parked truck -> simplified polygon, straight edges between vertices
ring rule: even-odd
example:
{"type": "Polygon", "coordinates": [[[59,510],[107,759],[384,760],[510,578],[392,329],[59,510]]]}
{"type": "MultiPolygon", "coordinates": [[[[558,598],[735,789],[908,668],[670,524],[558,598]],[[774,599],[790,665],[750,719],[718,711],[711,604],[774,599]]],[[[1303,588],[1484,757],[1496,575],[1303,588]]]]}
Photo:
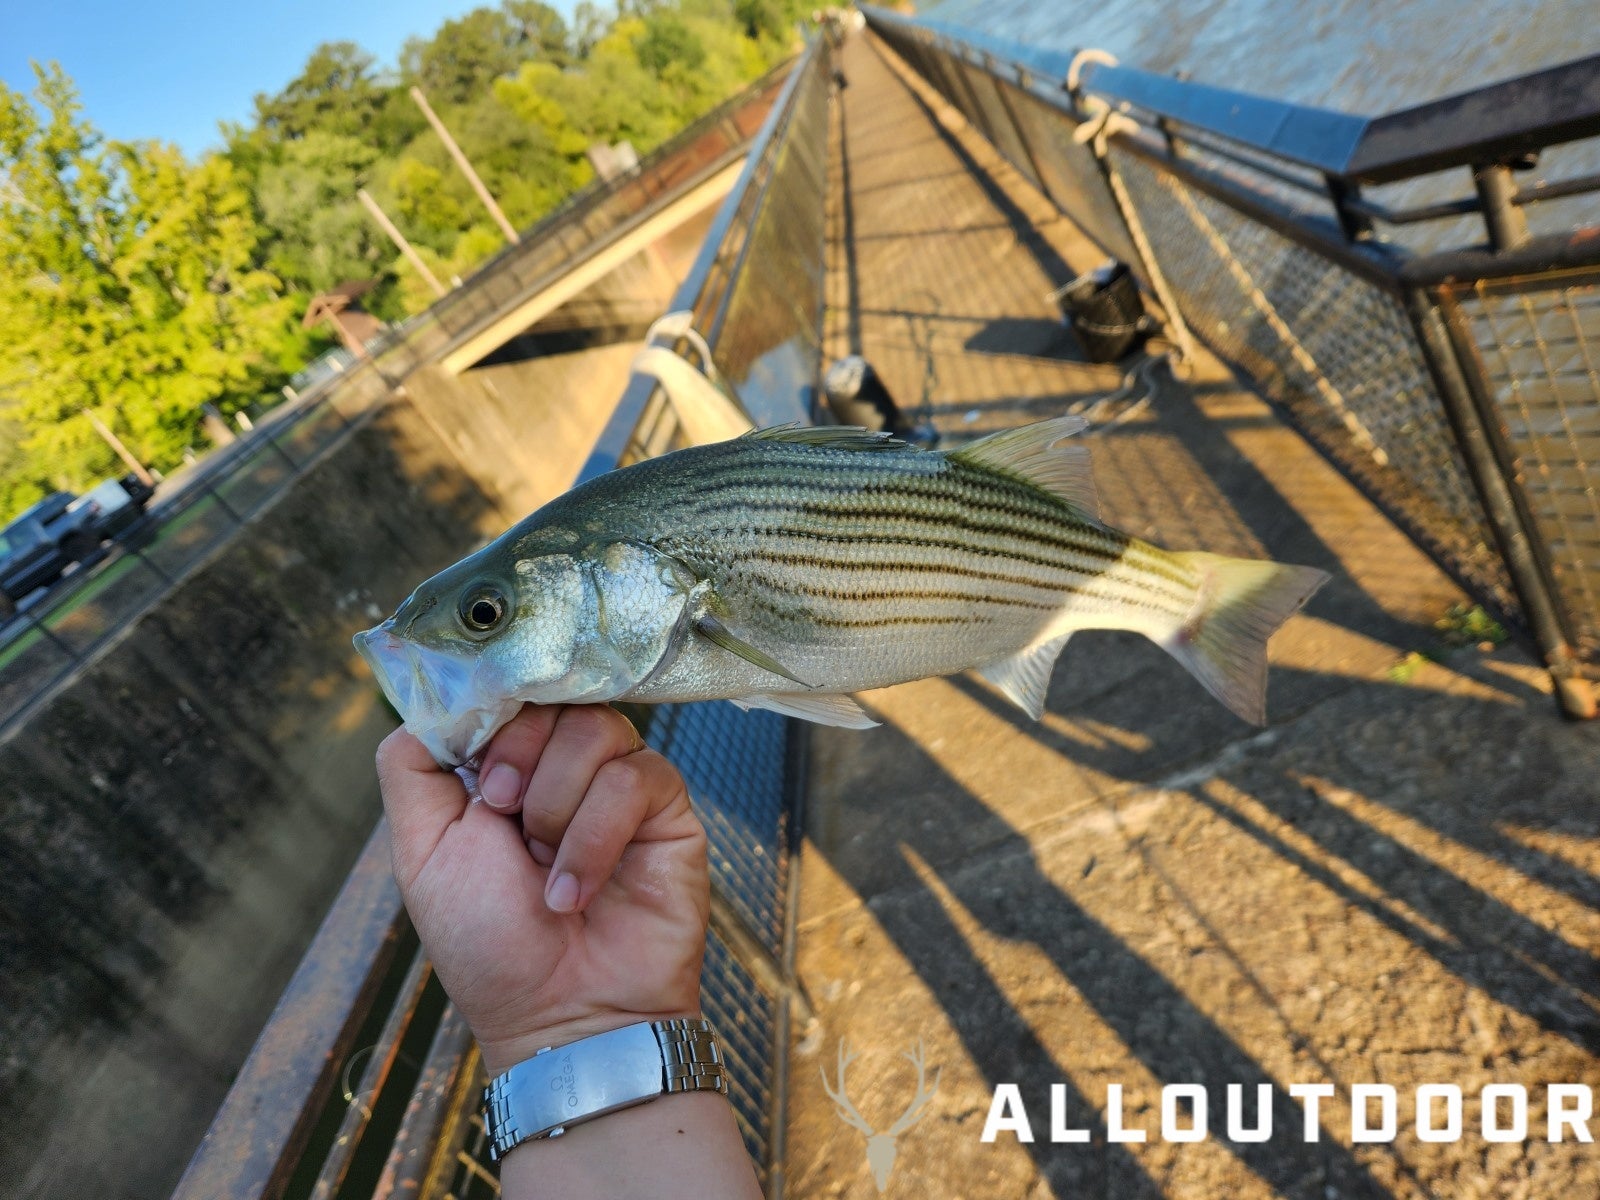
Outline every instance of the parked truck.
{"type": "Polygon", "coordinates": [[[152,490],[136,477],[132,475],[105,481],[80,497],[67,492],[54,492],[19,515],[0,531],[0,619],[14,614],[17,604],[34,591],[58,581],[70,566],[97,557],[107,540],[126,535],[141,519],[152,490]]]}

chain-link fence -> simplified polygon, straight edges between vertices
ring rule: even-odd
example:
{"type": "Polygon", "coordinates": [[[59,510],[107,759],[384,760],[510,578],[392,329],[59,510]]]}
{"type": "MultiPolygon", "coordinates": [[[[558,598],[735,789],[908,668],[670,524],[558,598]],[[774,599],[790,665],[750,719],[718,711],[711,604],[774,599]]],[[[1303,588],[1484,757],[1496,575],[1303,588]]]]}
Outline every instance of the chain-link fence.
{"type": "Polygon", "coordinates": [[[1476,97],[1504,117],[1494,129],[1462,130],[1441,110],[1418,109],[1373,120],[1241,96],[1107,65],[1104,56],[1070,58],[868,8],[872,30],[1107,252],[1126,262],[1179,318],[1264,395],[1470,592],[1542,650],[1567,713],[1593,717],[1600,670],[1600,520],[1600,239],[1593,228],[1541,240],[1528,237],[1524,206],[1600,194],[1600,175],[1520,187],[1511,171],[1544,143],[1600,136],[1600,110],[1563,76],[1540,76],[1542,93],[1513,81],[1476,97]],[[1476,198],[1394,211],[1363,197],[1362,185],[1427,180],[1448,169],[1471,175],[1476,198]],[[1376,232],[1430,225],[1436,232],[1427,255],[1379,238],[1376,232]],[[1464,214],[1476,216],[1486,247],[1452,247],[1464,214]]]}

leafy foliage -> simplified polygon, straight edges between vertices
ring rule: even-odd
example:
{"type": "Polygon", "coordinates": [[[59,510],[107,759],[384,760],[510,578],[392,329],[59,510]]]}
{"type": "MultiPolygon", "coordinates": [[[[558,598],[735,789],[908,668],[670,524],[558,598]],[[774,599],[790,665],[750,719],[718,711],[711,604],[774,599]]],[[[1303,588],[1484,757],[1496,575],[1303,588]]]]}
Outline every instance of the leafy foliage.
{"type": "Polygon", "coordinates": [[[270,395],[331,337],[299,329],[310,297],[348,280],[378,280],[363,303],[386,320],[420,310],[434,299],[355,200],[366,187],[441,279],[465,275],[501,247],[500,235],[407,92],[420,86],[513,223],[525,227],[593,178],[588,146],[629,140],[642,154],[792,52],[794,22],[810,10],[796,0],[625,0],[609,15],[590,2],[578,3],[570,25],[541,0],[503,0],[443,23],[430,37],[410,39],[392,71],[352,42],[324,43],[280,92],[256,97],[252,122],[223,128],[226,146],[195,164],[170,145],[105,141],[82,115],[72,84],[58,66],[39,67],[32,98],[0,86],[0,431],[0,521],[55,487],[78,489],[122,469],[82,414],[92,410],[153,468],[170,470],[190,448],[204,448],[200,405],[210,401],[227,414],[270,395]]]}

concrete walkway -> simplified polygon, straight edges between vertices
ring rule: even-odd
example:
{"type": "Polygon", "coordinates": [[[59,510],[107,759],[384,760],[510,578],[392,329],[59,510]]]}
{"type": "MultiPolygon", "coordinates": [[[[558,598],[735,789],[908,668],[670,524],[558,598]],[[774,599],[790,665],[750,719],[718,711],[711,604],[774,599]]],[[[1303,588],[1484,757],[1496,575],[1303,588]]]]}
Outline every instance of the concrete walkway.
{"type": "MultiPolygon", "coordinates": [[[[867,1124],[886,1130],[912,1097],[916,1078],[904,1055],[922,1041],[935,1098],[899,1140],[887,1194],[908,1197],[1571,1197],[1600,1195],[1600,1159],[1592,1145],[1546,1141],[1546,1084],[1600,1082],[1600,839],[1600,728],[1561,722],[1541,671],[1521,649],[1445,648],[1433,623],[1464,596],[1262,403],[1207,357],[1187,382],[1104,407],[1090,441],[1109,523],[1164,544],[1318,565],[1336,578],[1274,642],[1269,729],[1248,728],[1211,700],[1160,650],[1131,634],[1081,634],[1056,671],[1047,717],[1035,725],[973,678],[931,680],[864,696],[884,729],[815,731],[798,964],[819,1018],[798,1040],[790,1093],[788,1184],[792,1196],[876,1196],[863,1135],[838,1119],[818,1071],[834,1080],[839,1040],[850,1042],[849,1094],[867,1124]],[[1489,1082],[1527,1087],[1528,1141],[1491,1144],[1480,1135],[1478,1091],[1489,1082]],[[1424,1143],[1415,1135],[1414,1088],[1456,1083],[1466,1095],[1462,1140],[1424,1143]],[[1161,1138],[1163,1084],[1205,1085],[1211,1137],[1184,1144],[1161,1138]],[[1353,1140],[1351,1086],[1390,1084],[1398,1093],[1398,1136],[1390,1143],[1353,1140]],[[979,1140],[996,1086],[1018,1084],[1036,1139],[979,1140]],[[1245,1127],[1257,1123],[1257,1085],[1270,1085],[1271,1140],[1249,1144],[1226,1136],[1227,1084],[1243,1084],[1245,1127]],[[1331,1084],[1312,1144],[1290,1084],[1331,1084]],[[1148,1132],[1144,1142],[1108,1141],[1110,1089],[1120,1084],[1124,1126],[1148,1132]],[[1050,1099],[1058,1085],[1065,1127],[1092,1131],[1089,1143],[1052,1145],[1050,1099]],[[1446,661],[1396,669],[1415,650],[1446,661]]],[[[949,111],[894,73],[884,53],[860,38],[847,48],[833,134],[829,354],[860,348],[904,405],[923,402],[949,438],[1051,414],[1119,385],[1121,372],[1067,361],[1044,293],[1103,257],[949,111]]]]}

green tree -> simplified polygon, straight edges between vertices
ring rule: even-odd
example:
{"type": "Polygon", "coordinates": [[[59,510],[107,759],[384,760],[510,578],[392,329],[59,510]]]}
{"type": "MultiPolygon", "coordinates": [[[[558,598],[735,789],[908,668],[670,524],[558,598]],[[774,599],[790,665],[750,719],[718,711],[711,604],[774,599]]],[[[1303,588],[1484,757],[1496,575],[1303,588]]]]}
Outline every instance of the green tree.
{"type": "Polygon", "coordinates": [[[191,166],[176,148],[155,143],[105,142],[81,116],[75,91],[59,66],[36,70],[35,103],[0,84],[0,177],[8,181],[0,200],[0,328],[7,330],[7,350],[0,362],[1,416],[27,428],[20,447],[34,465],[32,476],[58,486],[82,486],[117,466],[82,414],[91,410],[115,429],[138,455],[160,469],[175,465],[186,447],[200,442],[201,405],[209,400],[229,412],[277,385],[303,354],[304,343],[293,322],[296,305],[254,260],[260,234],[249,197],[230,161],[216,155],[191,166]]]}
{"type": "Polygon", "coordinates": [[[380,152],[357,137],[314,130],[276,150],[272,158],[260,168],[254,193],[265,231],[260,248],[260,259],[268,271],[304,292],[315,294],[347,281],[368,279],[384,274],[393,249],[359,204],[356,193],[380,172],[380,152]]]}
{"type": "Polygon", "coordinates": [[[299,75],[276,95],[258,94],[255,99],[256,129],[272,142],[294,140],[314,130],[326,134],[360,135],[368,131],[380,111],[386,106],[389,90],[377,80],[376,59],[352,42],[343,41],[320,44],[313,52],[299,75]]]}
{"type": "Polygon", "coordinates": [[[498,8],[476,8],[461,17],[444,22],[430,39],[414,38],[407,41],[401,53],[401,79],[421,87],[435,106],[465,105],[484,93],[494,80],[511,75],[526,60],[536,57],[563,64],[567,57],[567,30],[558,12],[536,0],[508,0],[498,8]]]}

